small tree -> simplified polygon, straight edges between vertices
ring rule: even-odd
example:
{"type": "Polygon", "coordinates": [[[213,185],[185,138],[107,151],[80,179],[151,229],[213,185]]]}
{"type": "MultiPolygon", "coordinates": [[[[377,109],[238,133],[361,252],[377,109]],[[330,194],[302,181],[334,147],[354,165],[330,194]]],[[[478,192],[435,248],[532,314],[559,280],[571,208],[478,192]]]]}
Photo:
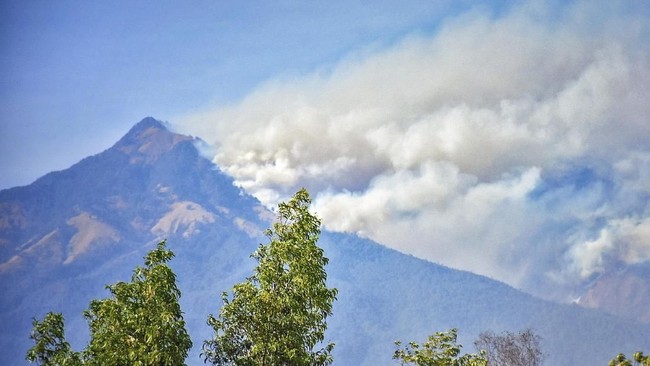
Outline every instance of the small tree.
{"type": "Polygon", "coordinates": [[[613,359],[609,362],[609,366],[650,366],[650,355],[644,355],[643,352],[635,352],[632,360],[628,360],[624,354],[620,353],[613,359]]]}
{"type": "Polygon", "coordinates": [[[446,332],[437,332],[433,335],[429,336],[427,341],[421,345],[415,342],[411,342],[403,348],[401,341],[396,341],[395,344],[398,348],[393,355],[393,359],[399,360],[401,365],[414,364],[418,366],[487,366],[487,361],[482,355],[472,354],[467,354],[460,356],[462,345],[457,344],[457,329],[452,329],[446,332]]]}
{"type": "Polygon", "coordinates": [[[64,319],[62,314],[49,312],[44,318],[43,321],[33,320],[33,329],[30,337],[36,344],[27,351],[26,359],[31,362],[36,362],[40,365],[49,366],[72,366],[81,365],[81,361],[79,355],[71,350],[69,343],[65,341],[64,326],[64,319]]]}
{"type": "Polygon", "coordinates": [[[474,343],[477,349],[485,351],[486,357],[490,366],[538,366],[542,364],[543,356],[540,345],[541,341],[541,337],[533,332],[530,328],[516,334],[511,332],[505,332],[498,335],[491,331],[482,332],[474,343]]]}
{"type": "Polygon", "coordinates": [[[320,220],[308,211],[311,200],[307,191],[303,189],[296,193],[288,203],[280,203],[277,222],[266,232],[271,242],[267,245],[260,245],[252,256],[259,263],[252,274],[244,282],[234,285],[231,298],[226,292],[222,294],[223,304],[218,317],[209,316],[208,323],[216,331],[213,339],[204,342],[203,353],[205,361],[218,365],[296,365],[327,365],[332,362],[331,353],[334,345],[330,343],[321,348],[326,328],[326,319],[332,312],[332,303],[336,298],[337,290],[326,286],[327,275],[324,268],[328,262],[317,242],[320,232],[320,220]]]}
{"type": "Polygon", "coordinates": [[[106,287],[114,298],[92,301],[89,309],[83,314],[89,322],[91,337],[86,353],[92,364],[105,365],[183,365],[192,344],[186,329],[179,303],[180,292],[175,283],[175,274],[166,263],[175,255],[164,247],[167,242],[163,241],[145,257],[145,267],[136,267],[130,283],[120,282],[106,287]]]}
{"type": "Polygon", "coordinates": [[[37,344],[27,352],[27,360],[44,365],[63,365],[67,366],[88,365],[116,366],[129,365],[147,366],[182,365],[192,345],[190,338],[186,330],[179,304],[180,292],[176,285],[174,273],[166,263],[175,255],[164,247],[167,242],[163,241],[145,257],[145,267],[136,267],[130,283],[120,282],[114,285],[106,286],[114,297],[101,300],[93,300],[84,315],[89,322],[91,339],[86,349],[80,354],[72,351],[64,336],[64,322],[61,314],[48,313],[42,322],[35,320],[31,337],[37,344]]]}

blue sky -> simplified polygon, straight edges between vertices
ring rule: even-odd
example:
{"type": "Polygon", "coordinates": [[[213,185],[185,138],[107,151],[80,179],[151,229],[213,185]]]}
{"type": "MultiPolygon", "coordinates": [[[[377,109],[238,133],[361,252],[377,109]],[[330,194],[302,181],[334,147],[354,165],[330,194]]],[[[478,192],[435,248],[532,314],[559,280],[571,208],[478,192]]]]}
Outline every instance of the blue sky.
{"type": "Polygon", "coordinates": [[[0,188],[27,184],[49,171],[63,169],[84,157],[107,148],[145,115],[168,121],[179,131],[199,136],[215,147],[214,161],[242,187],[271,207],[303,185],[313,193],[315,209],[330,230],[354,232],[402,251],[440,263],[490,276],[545,298],[568,301],[597,276],[631,264],[650,262],[650,4],[646,1],[451,1],[303,2],[169,2],[3,1],[0,10],[2,53],[0,57],[0,188]]]}
{"type": "Polygon", "coordinates": [[[280,76],[303,74],[332,66],[347,54],[370,48],[380,48],[395,42],[407,34],[433,31],[444,17],[471,7],[463,2],[447,1],[374,2],[370,4],[352,1],[310,2],[288,1],[278,2],[200,1],[189,3],[178,1],[1,1],[0,6],[0,30],[2,53],[0,60],[0,188],[27,184],[49,171],[63,169],[82,158],[107,148],[140,119],[149,115],[173,122],[176,118],[210,105],[227,103],[238,100],[266,80],[280,76]]]}

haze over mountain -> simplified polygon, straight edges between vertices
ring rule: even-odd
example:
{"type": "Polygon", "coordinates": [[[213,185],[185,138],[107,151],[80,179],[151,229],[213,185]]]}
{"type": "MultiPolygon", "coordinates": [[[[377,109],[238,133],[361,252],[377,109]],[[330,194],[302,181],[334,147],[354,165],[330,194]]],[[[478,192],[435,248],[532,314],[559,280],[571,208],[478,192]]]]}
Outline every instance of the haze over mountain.
{"type": "Polygon", "coordinates": [[[212,159],[244,189],[271,207],[303,185],[310,190],[327,229],[356,233],[411,255],[495,278],[543,298],[572,302],[601,275],[606,277],[627,266],[648,266],[650,262],[650,102],[650,3],[646,1],[569,1],[516,1],[495,13],[494,4],[448,18],[434,33],[416,32],[382,48],[355,53],[328,68],[293,77],[271,79],[236,102],[205,109],[178,121],[187,133],[196,134],[217,148],[212,159]]]}
{"type": "Polygon", "coordinates": [[[646,0],[442,0],[374,1],[372,6],[356,1],[256,3],[235,1],[143,2],[117,0],[108,2],[0,1],[0,40],[4,56],[0,60],[0,188],[26,184],[49,171],[62,169],[83,157],[109,147],[141,116],[152,112],[178,124],[178,131],[198,136],[215,148],[210,158],[239,185],[269,208],[304,185],[310,190],[327,229],[356,234],[417,257],[489,276],[544,298],[606,307],[622,315],[636,314],[638,308],[611,304],[613,277],[626,282],[624,293],[629,293],[650,261],[650,128],[650,3],[646,0]]]}
{"type": "MultiPolygon", "coordinates": [[[[91,299],[106,297],[103,285],[130,278],[131,271],[159,239],[166,238],[176,257],[171,263],[182,291],[181,304],[195,347],[188,361],[191,366],[203,364],[198,354],[202,341],[210,337],[210,329],[205,323],[208,313],[218,313],[221,293],[249,274],[254,264],[249,255],[265,238],[261,235],[273,216],[260,202],[234,186],[232,179],[199,153],[203,142],[195,138],[170,132],[162,122],[146,117],[110,149],[81,161],[68,169],[48,174],[27,186],[0,191],[0,315],[0,365],[23,365],[32,317],[41,318],[46,311],[59,311],[65,314],[67,335],[75,349],[82,349],[87,336],[86,324],[81,315],[91,299]]],[[[470,352],[473,339],[482,330],[517,330],[532,326],[543,338],[542,347],[548,355],[546,365],[604,364],[617,353],[647,349],[650,336],[650,325],[571,305],[561,305],[537,299],[500,282],[412,257],[358,236],[325,231],[320,242],[330,260],[328,282],[340,290],[326,337],[337,344],[334,353],[335,365],[390,365],[394,339],[423,340],[428,333],[458,327],[461,342],[470,352]]]]}

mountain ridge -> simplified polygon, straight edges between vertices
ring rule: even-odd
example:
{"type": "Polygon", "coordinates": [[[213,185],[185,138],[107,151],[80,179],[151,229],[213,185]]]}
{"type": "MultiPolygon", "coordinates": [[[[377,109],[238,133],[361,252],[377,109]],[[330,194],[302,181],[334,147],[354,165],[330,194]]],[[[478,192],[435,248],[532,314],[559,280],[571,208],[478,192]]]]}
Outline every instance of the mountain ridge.
{"type": "MultiPolygon", "coordinates": [[[[75,349],[82,349],[88,335],[81,313],[91,299],[105,297],[104,285],[129,278],[132,270],[158,239],[166,238],[176,257],[172,262],[183,295],[181,303],[195,346],[212,335],[205,323],[208,313],[217,313],[220,306],[220,294],[248,275],[254,264],[248,255],[265,239],[262,233],[273,215],[256,200],[233,185],[233,181],[198,152],[199,139],[170,132],[163,123],[152,118],[145,118],[109,149],[84,159],[65,170],[44,175],[31,185],[0,191],[0,269],[0,290],[7,295],[0,300],[0,323],[7,325],[0,335],[0,348],[11,351],[0,357],[0,364],[20,364],[26,350],[31,317],[40,317],[47,311],[62,311],[66,317],[66,328],[75,349]]],[[[390,365],[394,340],[424,339],[427,334],[453,327],[459,328],[459,340],[470,350],[473,338],[482,330],[516,330],[531,326],[542,334],[549,365],[569,365],[584,360],[602,364],[619,352],[632,352],[644,346],[650,337],[650,326],[575,306],[549,303],[483,276],[456,270],[409,256],[353,235],[323,231],[320,244],[330,259],[328,282],[340,290],[326,337],[335,342],[335,365],[390,365]]],[[[196,347],[187,362],[191,365],[202,363],[196,347]]]]}

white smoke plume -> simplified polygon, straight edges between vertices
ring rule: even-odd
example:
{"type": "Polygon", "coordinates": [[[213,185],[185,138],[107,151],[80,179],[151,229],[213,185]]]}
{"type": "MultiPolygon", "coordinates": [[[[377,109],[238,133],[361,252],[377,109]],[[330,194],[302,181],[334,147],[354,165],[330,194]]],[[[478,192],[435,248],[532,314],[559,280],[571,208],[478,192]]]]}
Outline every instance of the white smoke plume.
{"type": "Polygon", "coordinates": [[[360,52],[341,61],[334,70],[267,82],[237,104],[193,115],[180,122],[185,129],[217,147],[214,161],[242,187],[270,206],[305,185],[315,198],[314,208],[329,229],[358,233],[399,250],[437,262],[487,275],[548,298],[567,299],[575,285],[619,263],[650,261],[650,16],[645,2],[602,2],[574,2],[554,10],[535,2],[518,7],[496,18],[478,10],[447,20],[434,35],[412,35],[386,50],[360,52]]]}

